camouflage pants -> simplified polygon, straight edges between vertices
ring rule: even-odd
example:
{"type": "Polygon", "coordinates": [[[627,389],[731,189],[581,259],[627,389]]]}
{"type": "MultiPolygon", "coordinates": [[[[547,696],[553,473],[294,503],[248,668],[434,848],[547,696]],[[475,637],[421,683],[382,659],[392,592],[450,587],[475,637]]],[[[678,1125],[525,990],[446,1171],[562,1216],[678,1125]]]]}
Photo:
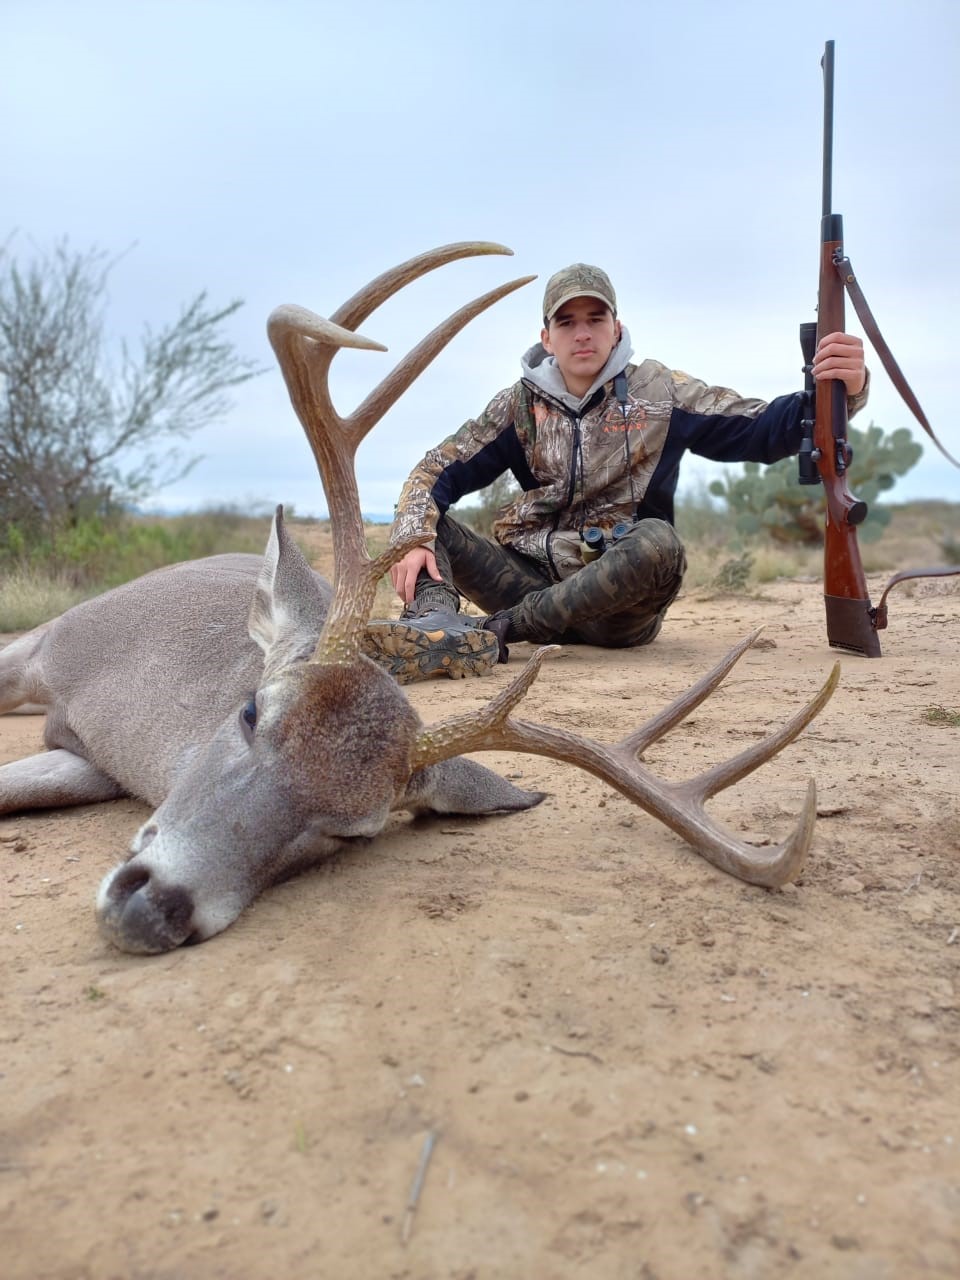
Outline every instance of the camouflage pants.
{"type": "Polygon", "coordinates": [[[444,579],[487,614],[506,613],[511,621],[506,640],[564,644],[579,643],[615,648],[648,644],[659,634],[665,612],[678,593],[686,566],[684,549],[672,525],[657,519],[640,520],[624,537],[607,547],[603,554],[563,581],[555,582],[547,570],[533,560],[467,528],[446,514],[438,524],[436,550],[438,568],[444,579]]]}

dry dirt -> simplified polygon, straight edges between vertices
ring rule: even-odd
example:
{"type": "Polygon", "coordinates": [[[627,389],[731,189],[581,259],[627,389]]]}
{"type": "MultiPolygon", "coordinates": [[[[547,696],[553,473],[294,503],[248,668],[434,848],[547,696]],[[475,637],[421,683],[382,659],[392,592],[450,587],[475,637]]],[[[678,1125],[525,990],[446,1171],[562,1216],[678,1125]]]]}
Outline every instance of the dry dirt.
{"type": "MultiPolygon", "coordinates": [[[[147,960],[116,953],[97,936],[91,907],[96,887],[146,813],[135,800],[0,820],[3,993],[0,1062],[0,1271],[6,1280],[258,1280],[266,1278],[721,1280],[747,1278],[894,1280],[960,1275],[960,813],[956,725],[929,722],[928,707],[960,708],[960,592],[955,578],[895,594],[881,661],[843,658],[840,688],[820,719],[773,763],[712,802],[713,811],[756,843],[784,838],[814,775],[820,820],[802,881],[779,892],[751,888],[713,869],[645,813],[589,776],[538,758],[485,754],[484,761],[550,794],[533,812],[491,819],[395,819],[376,842],[265,894],[230,930],[208,943],[147,960]],[[428,1136],[435,1140],[413,1217],[405,1212],[428,1136]]],[[[691,774],[753,742],[815,692],[836,657],[825,645],[819,585],[789,580],[750,598],[682,596],[652,648],[627,654],[575,648],[546,663],[523,714],[612,739],[652,714],[759,623],[764,636],[705,705],[647,757],[667,777],[691,774]]],[[[511,663],[484,680],[414,686],[409,695],[427,720],[483,702],[516,672],[529,647],[515,645],[511,663]]],[[[42,725],[35,716],[0,719],[0,761],[36,750],[42,725]]]]}

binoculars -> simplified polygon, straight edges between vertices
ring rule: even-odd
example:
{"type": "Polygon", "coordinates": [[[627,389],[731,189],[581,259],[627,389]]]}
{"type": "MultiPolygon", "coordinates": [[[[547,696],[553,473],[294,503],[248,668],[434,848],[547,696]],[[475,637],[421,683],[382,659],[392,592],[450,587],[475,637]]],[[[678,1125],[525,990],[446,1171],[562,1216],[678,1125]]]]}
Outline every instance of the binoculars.
{"type": "MultiPolygon", "coordinates": [[[[605,551],[607,544],[607,539],[602,529],[595,526],[591,526],[584,529],[581,535],[582,546],[581,551],[581,557],[585,564],[596,559],[605,551]]],[[[627,534],[634,526],[634,522],[618,522],[610,532],[609,539],[611,543],[615,543],[627,534]]]]}

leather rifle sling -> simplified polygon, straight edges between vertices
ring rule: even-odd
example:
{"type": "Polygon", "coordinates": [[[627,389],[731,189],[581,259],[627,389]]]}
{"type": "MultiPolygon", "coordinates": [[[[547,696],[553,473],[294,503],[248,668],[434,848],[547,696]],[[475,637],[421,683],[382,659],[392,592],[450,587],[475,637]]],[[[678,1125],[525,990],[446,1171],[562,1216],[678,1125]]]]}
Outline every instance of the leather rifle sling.
{"type": "MultiPolygon", "coordinates": [[[[960,467],[960,463],[949,453],[936,436],[924,412],[881,333],[855,275],[849,258],[844,256],[834,263],[865,332],[877,353],[886,372],[905,403],[941,453],[955,466],[960,467]]],[[[947,576],[960,574],[960,566],[939,567],[905,570],[895,573],[886,584],[877,606],[869,611],[874,627],[879,631],[887,626],[886,597],[892,587],[902,581],[922,577],[947,576]]]]}

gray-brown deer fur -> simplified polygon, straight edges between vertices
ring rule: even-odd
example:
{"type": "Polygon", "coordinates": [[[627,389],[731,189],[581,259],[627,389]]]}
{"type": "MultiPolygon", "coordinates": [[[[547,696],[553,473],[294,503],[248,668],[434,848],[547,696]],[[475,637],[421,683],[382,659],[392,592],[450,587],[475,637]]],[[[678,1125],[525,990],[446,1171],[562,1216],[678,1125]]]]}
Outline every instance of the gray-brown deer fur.
{"type": "Polygon", "coordinates": [[[524,809],[539,802],[543,794],[523,791],[474,761],[458,757],[410,773],[407,761],[421,722],[395,681],[362,656],[353,667],[310,664],[331,595],[330,583],[310,568],[287,534],[278,510],[265,557],[225,555],[162,569],[78,606],[0,651],[0,714],[28,702],[46,706],[45,752],[0,768],[0,813],[103,801],[128,793],[158,807],[131,842],[129,859],[105,877],[97,899],[97,913],[103,933],[125,951],[153,952],[208,938],[226,927],[263,888],[311,864],[352,838],[377,835],[393,809],[475,814],[524,809]],[[256,731],[250,734],[242,714],[255,695],[256,731]]]}
{"type": "Polygon", "coordinates": [[[488,705],[425,727],[393,680],[360,652],[378,581],[417,541],[394,544],[374,561],[366,550],[354,469],[358,443],[427,365],[468,320],[528,280],[511,281],[461,308],[410,351],[348,418],[336,413],[326,388],[330,362],[342,346],[383,349],[355,331],[379,305],[419,275],[459,258],[510,251],[491,244],[467,243],[436,249],[386,272],[325,319],[297,306],[280,307],[269,318],[268,330],[296,410],[315,454],[330,511],[335,560],[334,586],[312,570],[285,532],[279,507],[264,557],[225,555],[159,570],[65,613],[0,651],[0,714],[37,703],[46,708],[45,752],[0,768],[0,814],[137,796],[157,808],[132,841],[127,858],[103,879],[96,914],[104,936],[126,951],[155,953],[208,938],[227,927],[263,888],[310,865],[349,840],[377,835],[394,809],[472,814],[528,809],[544,797],[517,788],[464,754],[486,749],[526,751],[577,765],[603,779],[681,836],[712,864],[752,884],[780,885],[799,874],[811,842],[817,809],[812,779],[796,825],[782,845],[755,849],[707,814],[705,801],[744,777],[792,741],[826,704],[836,684],[838,668],[809,703],[759,743],[688,780],[665,783],[641,764],[642,753],[708,697],[757,636],[748,636],[694,686],[616,744],[606,744],[511,715],[539,671],[543,649],[503,688],[494,676],[488,705]]]}

